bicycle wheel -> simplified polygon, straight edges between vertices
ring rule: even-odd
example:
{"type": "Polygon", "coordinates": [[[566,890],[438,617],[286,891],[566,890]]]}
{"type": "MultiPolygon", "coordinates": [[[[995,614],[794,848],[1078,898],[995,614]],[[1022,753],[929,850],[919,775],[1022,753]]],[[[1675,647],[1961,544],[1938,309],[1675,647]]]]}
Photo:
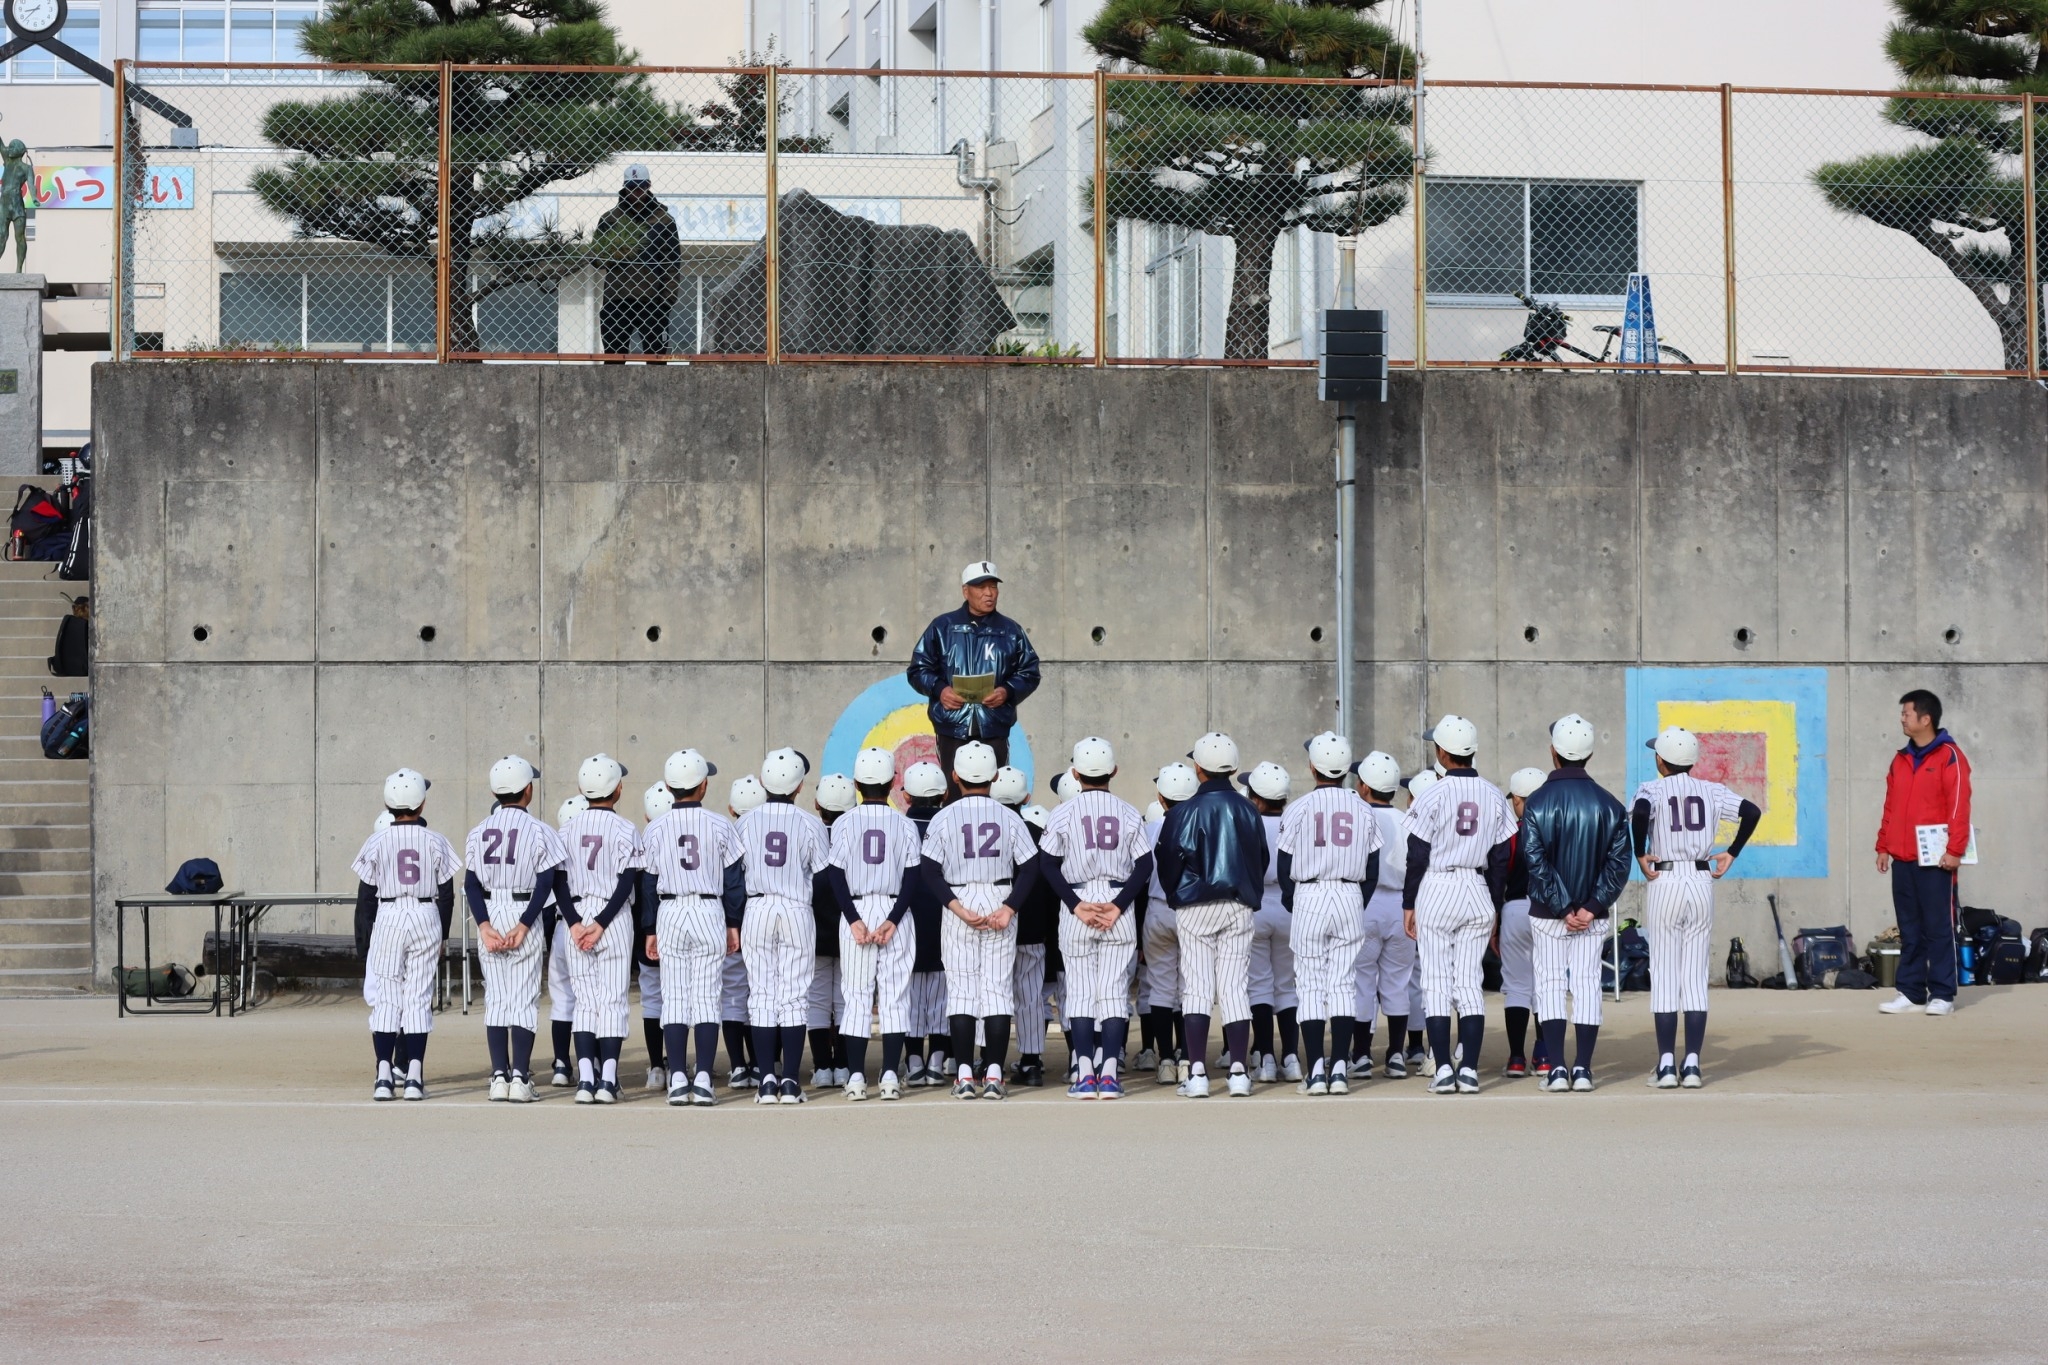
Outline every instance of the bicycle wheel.
{"type": "Polygon", "coordinates": [[[1660,342],[1658,347],[1660,355],[1676,363],[1690,365],[1695,363],[1691,357],[1676,347],[1660,342]]]}

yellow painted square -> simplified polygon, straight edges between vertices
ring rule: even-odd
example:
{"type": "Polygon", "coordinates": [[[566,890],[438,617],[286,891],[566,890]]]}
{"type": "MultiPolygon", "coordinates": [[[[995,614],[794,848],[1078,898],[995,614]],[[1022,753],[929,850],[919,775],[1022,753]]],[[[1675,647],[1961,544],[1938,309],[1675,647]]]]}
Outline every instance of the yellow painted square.
{"type": "MultiPolygon", "coordinates": [[[[1752,844],[1789,846],[1797,843],[1797,790],[1799,761],[1795,704],[1779,700],[1745,700],[1699,701],[1674,700],[1658,702],[1658,727],[1678,725],[1697,734],[1721,732],[1763,733],[1766,745],[1766,799],[1764,813],[1752,837],[1752,844]]],[[[1724,838],[1730,822],[1723,822],[1724,838]]]]}

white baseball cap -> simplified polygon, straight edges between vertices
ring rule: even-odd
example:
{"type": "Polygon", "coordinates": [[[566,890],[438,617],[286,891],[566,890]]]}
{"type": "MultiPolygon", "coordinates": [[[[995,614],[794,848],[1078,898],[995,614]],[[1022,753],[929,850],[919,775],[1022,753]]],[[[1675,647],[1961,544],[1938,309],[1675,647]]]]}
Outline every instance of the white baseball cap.
{"type": "Polygon", "coordinates": [[[821,776],[816,791],[816,804],[821,810],[842,813],[852,809],[859,804],[859,793],[852,778],[844,774],[832,773],[821,776]]]}
{"type": "Polygon", "coordinates": [[[1003,581],[994,564],[987,560],[977,560],[966,565],[962,570],[961,583],[964,586],[984,581],[1003,581]]]}
{"type": "Polygon", "coordinates": [[[383,786],[383,799],[386,809],[400,811],[416,811],[423,805],[430,783],[423,775],[412,769],[403,767],[386,777],[383,786]]]}
{"type": "Polygon", "coordinates": [[[999,770],[997,757],[993,748],[978,741],[969,741],[956,752],[954,763],[954,775],[960,782],[977,786],[992,783],[999,770]]]}
{"type": "Polygon", "coordinates": [[[1049,785],[1056,798],[1062,803],[1072,799],[1080,790],[1071,770],[1063,770],[1054,775],[1049,785]]]}
{"type": "Polygon", "coordinates": [[[668,786],[680,792],[691,791],[706,781],[709,776],[718,774],[717,767],[694,749],[690,748],[678,751],[669,756],[664,765],[664,780],[668,786]]]}
{"type": "Polygon", "coordinates": [[[1526,798],[1535,792],[1545,782],[1547,775],[1543,770],[1532,767],[1526,767],[1511,774],[1508,784],[1508,795],[1515,797],[1526,798]]]}
{"type": "Polygon", "coordinates": [[[509,755],[494,763],[489,772],[489,787],[494,795],[506,796],[517,795],[540,776],[540,772],[521,756],[509,755]]]}
{"type": "Polygon", "coordinates": [[[379,813],[373,825],[373,833],[380,832],[395,823],[395,818],[389,809],[379,813]]]}
{"type": "Polygon", "coordinates": [[[626,767],[606,754],[600,753],[585,759],[578,769],[578,789],[586,797],[594,801],[606,798],[617,792],[627,772],[626,767]]]}
{"type": "Polygon", "coordinates": [[[572,816],[587,811],[590,807],[588,799],[580,794],[576,794],[565,799],[558,808],[556,823],[558,827],[566,823],[572,816]]]}
{"type": "Polygon", "coordinates": [[[1155,800],[1148,803],[1144,813],[1147,821],[1160,820],[1164,818],[1165,810],[1159,801],[1155,800]]]}
{"type": "Polygon", "coordinates": [[[948,784],[944,773],[937,763],[927,760],[921,760],[912,764],[904,773],[902,786],[904,791],[914,800],[927,800],[941,796],[946,792],[948,784]]]}
{"type": "Polygon", "coordinates": [[[675,804],[675,797],[669,786],[662,781],[649,786],[643,796],[643,807],[646,819],[650,822],[672,809],[675,804]]]}
{"type": "Polygon", "coordinates": [[[1398,761],[1385,752],[1374,750],[1356,765],[1356,769],[1360,782],[1368,788],[1376,792],[1390,794],[1401,785],[1401,769],[1398,761]]]}
{"type": "Polygon", "coordinates": [[[1447,713],[1422,737],[1427,741],[1432,742],[1449,754],[1461,757],[1472,757],[1478,748],[1478,731],[1475,723],[1464,717],[1447,713]]]}
{"type": "Polygon", "coordinates": [[[627,186],[651,184],[651,177],[646,166],[639,164],[632,164],[627,167],[624,173],[623,184],[627,186]]]}
{"type": "Polygon", "coordinates": [[[1107,778],[1116,771],[1114,748],[1109,740],[1098,736],[1088,736],[1077,742],[1072,750],[1072,770],[1081,776],[1092,778],[1107,778]]]}
{"type": "Polygon", "coordinates": [[[1018,814],[1028,823],[1043,832],[1049,818],[1049,813],[1044,806],[1034,803],[1022,807],[1018,814]]]}
{"type": "Polygon", "coordinates": [[[742,815],[765,804],[768,792],[758,779],[750,773],[734,780],[730,788],[728,806],[737,815],[742,815]]]}
{"type": "Polygon", "coordinates": [[[895,775],[895,761],[893,751],[875,745],[861,749],[856,756],[852,774],[856,783],[869,786],[885,785],[893,782],[895,775]]]}
{"type": "Polygon", "coordinates": [[[1177,761],[1161,767],[1155,779],[1155,788],[1163,800],[1178,803],[1192,798],[1199,791],[1200,779],[1195,770],[1186,763],[1177,761]]]}
{"type": "Polygon", "coordinates": [[[1340,777],[1350,770],[1352,762],[1352,749],[1348,739],[1331,731],[1326,731],[1304,742],[1311,766],[1320,775],[1335,778],[1340,777]]]}
{"type": "Polygon", "coordinates": [[[807,756],[792,748],[782,746],[765,756],[759,772],[759,779],[764,789],[772,795],[792,795],[799,789],[811,769],[807,756]]]}
{"type": "Polygon", "coordinates": [[[1268,801],[1286,801],[1291,791],[1291,776],[1286,769],[1273,762],[1266,761],[1258,764],[1247,774],[1240,775],[1239,782],[1255,794],[1268,801]]]}
{"type": "Polygon", "coordinates": [[[1551,746],[1560,758],[1575,761],[1589,758],[1595,747],[1595,731],[1591,723],[1575,712],[1556,720],[1550,730],[1551,746]]]}
{"type": "Polygon", "coordinates": [[[1670,726],[1661,731],[1648,745],[1658,756],[1671,766],[1689,768],[1698,762],[1700,752],[1698,738],[1691,732],[1679,726],[1670,726]]]}
{"type": "Polygon", "coordinates": [[[1025,802],[1029,795],[1029,782],[1022,770],[1009,766],[999,767],[990,786],[989,796],[1000,804],[1015,807],[1025,802]]]}
{"type": "Polygon", "coordinates": [[[1403,780],[1402,785],[1408,789],[1411,805],[1439,781],[1441,780],[1433,770],[1426,769],[1403,780]]]}
{"type": "Polygon", "coordinates": [[[1235,771],[1239,765],[1240,757],[1237,744],[1229,735],[1218,732],[1209,732],[1199,738],[1187,756],[1203,771],[1213,774],[1227,774],[1235,771]]]}

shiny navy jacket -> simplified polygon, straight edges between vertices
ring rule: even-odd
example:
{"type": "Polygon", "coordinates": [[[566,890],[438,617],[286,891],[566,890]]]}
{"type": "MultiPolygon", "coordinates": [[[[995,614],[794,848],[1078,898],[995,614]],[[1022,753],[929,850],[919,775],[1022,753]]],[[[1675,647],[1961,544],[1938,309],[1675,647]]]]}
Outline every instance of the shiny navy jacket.
{"type": "Polygon", "coordinates": [[[957,609],[935,618],[927,627],[914,650],[905,676],[914,690],[929,699],[928,715],[937,735],[951,739],[994,739],[1006,736],[1016,721],[1016,705],[1034,693],[1040,682],[1039,658],[1021,626],[998,611],[976,618],[964,603],[957,609]],[[938,695],[956,677],[970,677],[993,672],[996,685],[1009,693],[1002,706],[992,707],[974,704],[950,711],[941,706],[938,695]]]}
{"type": "Polygon", "coordinates": [[[1249,800],[1233,789],[1227,776],[1204,781],[1195,796],[1174,806],[1166,816],[1154,855],[1167,904],[1177,909],[1207,902],[1235,900],[1253,910],[1262,903],[1268,859],[1264,822],[1249,800]]]}
{"type": "Polygon", "coordinates": [[[1520,828],[1520,851],[1526,863],[1531,916],[1559,920],[1582,906],[1604,919],[1629,879],[1631,859],[1631,834],[1627,812],[1618,800],[1592,780],[1583,767],[1564,767],[1555,770],[1526,801],[1520,828]]]}

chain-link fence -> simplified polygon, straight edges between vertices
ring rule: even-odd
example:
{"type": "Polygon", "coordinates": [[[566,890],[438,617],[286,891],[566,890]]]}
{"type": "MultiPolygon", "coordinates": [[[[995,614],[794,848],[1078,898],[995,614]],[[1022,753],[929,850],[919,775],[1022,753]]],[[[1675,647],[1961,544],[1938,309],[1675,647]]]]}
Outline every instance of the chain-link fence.
{"type": "Polygon", "coordinates": [[[619,360],[906,358],[1089,364],[1313,364],[1319,311],[1337,303],[1340,236],[1356,237],[1356,302],[1387,309],[1395,365],[1579,367],[1622,364],[1632,295],[1649,306],[1658,369],[2039,374],[2038,260],[2031,253],[2029,99],[1658,87],[1400,83],[859,70],[122,65],[120,343],[124,355],[619,360]]]}

